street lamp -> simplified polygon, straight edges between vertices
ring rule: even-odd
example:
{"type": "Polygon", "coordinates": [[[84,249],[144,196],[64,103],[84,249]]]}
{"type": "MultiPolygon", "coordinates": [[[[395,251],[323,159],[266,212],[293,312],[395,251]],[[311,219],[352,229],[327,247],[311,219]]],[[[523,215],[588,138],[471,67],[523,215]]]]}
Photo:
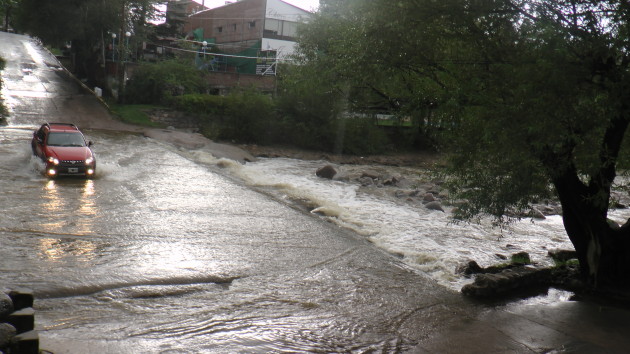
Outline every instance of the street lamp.
{"type": "Polygon", "coordinates": [[[207,45],[208,44],[207,41],[203,41],[202,43],[203,47],[203,56],[204,54],[203,59],[205,63],[205,53],[207,45]]]}
{"type": "Polygon", "coordinates": [[[117,36],[116,33],[112,33],[112,61],[115,61],[115,40],[117,36]]]}

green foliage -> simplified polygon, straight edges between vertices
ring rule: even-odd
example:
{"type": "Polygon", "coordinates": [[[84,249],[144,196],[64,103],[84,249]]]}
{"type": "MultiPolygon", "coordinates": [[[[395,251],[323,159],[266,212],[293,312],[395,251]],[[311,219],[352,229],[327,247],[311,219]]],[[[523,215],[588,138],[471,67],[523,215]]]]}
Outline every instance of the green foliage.
{"type": "Polygon", "coordinates": [[[169,100],[171,105],[175,109],[195,115],[199,117],[202,125],[201,129],[203,134],[212,139],[218,139],[246,143],[258,143],[262,144],[274,142],[278,138],[276,134],[280,128],[275,112],[275,104],[270,97],[253,90],[234,91],[229,96],[220,96],[204,94],[191,94],[173,97],[169,100]]]}
{"type": "Polygon", "coordinates": [[[160,127],[163,126],[150,120],[148,116],[145,112],[158,107],[149,105],[121,105],[113,103],[110,103],[109,106],[113,113],[120,118],[120,120],[127,123],[139,125],[143,126],[156,127],[160,127]]]}
{"type": "Polygon", "coordinates": [[[309,66],[292,66],[282,68],[283,75],[279,84],[279,95],[277,99],[278,112],[284,125],[291,131],[285,138],[286,143],[309,149],[317,149],[329,151],[341,152],[341,146],[337,143],[340,132],[336,123],[336,119],[341,109],[343,94],[342,89],[329,85],[332,81],[327,72],[323,72],[317,76],[317,68],[309,66]]]}
{"type": "Polygon", "coordinates": [[[220,131],[219,138],[229,140],[245,143],[267,143],[274,138],[274,133],[277,132],[277,121],[274,113],[275,109],[273,100],[267,95],[252,90],[250,91],[240,91],[234,92],[226,97],[224,102],[225,108],[220,131]]]}
{"type": "Polygon", "coordinates": [[[6,31],[11,27],[13,23],[13,16],[21,0],[0,0],[0,21],[4,21],[4,26],[1,30],[6,31]]]}
{"type": "Polygon", "coordinates": [[[72,0],[20,0],[16,11],[17,23],[19,28],[41,39],[44,43],[52,45],[61,45],[68,41],[89,42],[91,46],[102,40],[111,40],[110,36],[103,38],[104,33],[119,33],[124,21],[125,30],[130,30],[135,35],[141,34],[148,20],[155,18],[156,10],[153,5],[159,1],[155,0],[84,0],[80,1],[72,0]]]}
{"type": "Polygon", "coordinates": [[[426,0],[393,2],[384,0],[349,0],[345,1],[326,1],[320,13],[300,32],[299,59],[313,74],[325,79],[334,90],[344,88],[353,111],[360,107],[387,108],[396,115],[411,117],[418,131],[440,139],[442,149],[450,152],[449,186],[455,197],[470,201],[460,209],[460,216],[468,218],[485,213],[501,218],[508,209],[526,208],[529,203],[549,196],[562,178],[571,175],[593,188],[586,198],[605,211],[616,164],[630,156],[621,143],[630,119],[630,108],[625,99],[630,82],[629,34],[630,30],[630,6],[627,1],[518,1],[426,0]]]}
{"type": "Polygon", "coordinates": [[[554,259],[554,266],[559,268],[566,267],[578,267],[579,265],[579,261],[576,259],[562,260],[558,260],[554,259]]]}
{"type": "Polygon", "coordinates": [[[348,0],[323,2],[321,11],[309,25],[302,28],[299,35],[299,59],[303,65],[311,67],[313,74],[326,79],[329,87],[345,91],[344,99],[349,103],[345,110],[357,113],[384,113],[410,117],[416,134],[430,135],[435,126],[428,123],[441,93],[441,84],[432,80],[433,76],[423,65],[439,48],[438,43],[422,43],[421,38],[428,42],[437,37],[422,29],[435,20],[419,11],[411,16],[408,2],[400,2],[348,0]]]}
{"type": "Polygon", "coordinates": [[[203,94],[185,94],[185,95],[173,97],[170,100],[172,107],[180,111],[201,115],[214,116],[222,116],[225,111],[225,100],[222,96],[203,94]]]}
{"type": "Polygon", "coordinates": [[[344,153],[353,155],[372,154],[379,154],[385,152],[389,147],[390,142],[384,130],[378,127],[372,119],[360,118],[342,118],[338,120],[338,124],[343,125],[343,139],[342,144],[344,153]]]}
{"type": "MultiPolygon", "coordinates": [[[[628,18],[620,4],[585,4],[584,12],[575,13],[569,1],[543,2],[540,7],[511,9],[502,16],[490,16],[486,11],[474,13],[467,26],[469,33],[467,42],[476,44],[468,49],[475,61],[464,69],[449,68],[449,75],[458,81],[459,100],[457,127],[449,136],[453,177],[451,187],[470,202],[462,208],[463,216],[486,213],[501,217],[510,206],[525,208],[527,204],[548,195],[554,182],[570,173],[586,181],[593,178],[605,183],[602,173],[616,163],[614,135],[606,132],[618,117],[628,117],[627,109],[619,99],[622,94],[620,82],[630,82],[626,64],[601,69],[611,57],[616,58],[627,50],[617,46],[614,39],[604,32],[623,23],[617,23],[610,28],[603,24],[613,19],[600,17],[604,6],[612,12],[628,18]],[[560,12],[571,18],[584,17],[575,22],[556,17],[560,12]],[[522,21],[518,29],[513,24],[522,21]],[[601,23],[596,27],[592,21],[601,23]]],[[[589,201],[606,207],[609,196],[604,185],[600,185],[603,189],[589,201]]],[[[492,8],[492,14],[506,9],[492,8]]],[[[462,22],[462,34],[466,24],[462,22]]]]}
{"type": "Polygon", "coordinates": [[[173,97],[188,94],[193,94],[203,92],[205,87],[205,83],[200,72],[188,63],[175,60],[169,60],[154,64],[148,63],[144,64],[136,69],[132,78],[127,84],[126,93],[126,99],[131,102],[144,104],[157,103],[167,101],[173,97]]]}
{"type": "Polygon", "coordinates": [[[117,17],[120,11],[118,5],[121,1],[102,1],[92,0],[79,2],[72,0],[22,0],[16,14],[17,26],[21,29],[41,39],[44,43],[57,46],[62,45],[68,41],[75,40],[84,41],[88,40],[93,41],[101,38],[100,30],[114,28],[120,24],[120,19],[117,17]]]}
{"type": "Polygon", "coordinates": [[[76,64],[74,74],[80,77],[93,79],[97,76],[93,68],[103,63],[96,63],[102,56],[104,47],[112,44],[112,33],[118,36],[117,46],[121,43],[120,39],[125,38],[124,33],[129,32],[133,35],[123,43],[126,48],[127,55],[132,55],[139,44],[146,40],[153,30],[153,26],[147,26],[147,22],[156,16],[158,9],[154,6],[159,0],[41,0],[19,0],[14,12],[14,25],[19,30],[41,39],[43,43],[52,47],[60,47],[70,43],[76,64]]]}

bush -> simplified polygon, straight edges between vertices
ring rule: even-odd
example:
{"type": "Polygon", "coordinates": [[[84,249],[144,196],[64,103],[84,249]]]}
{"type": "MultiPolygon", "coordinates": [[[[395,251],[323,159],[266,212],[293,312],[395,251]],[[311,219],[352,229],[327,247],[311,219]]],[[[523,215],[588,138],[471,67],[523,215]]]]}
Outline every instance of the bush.
{"type": "Polygon", "coordinates": [[[121,105],[114,103],[109,102],[109,106],[113,113],[120,118],[120,120],[127,123],[139,125],[143,126],[156,127],[161,127],[164,125],[151,121],[150,119],[146,112],[146,111],[157,108],[156,106],[142,105],[121,105]]]}
{"type": "Polygon", "coordinates": [[[199,115],[222,116],[225,111],[225,98],[221,96],[202,94],[188,94],[170,98],[170,106],[177,110],[199,115]]]}
{"type": "Polygon", "coordinates": [[[385,131],[381,128],[377,127],[372,119],[358,118],[346,118],[339,121],[344,126],[343,133],[343,140],[340,147],[343,153],[356,155],[365,154],[374,154],[383,153],[390,144],[390,142],[385,131]]]}
{"type": "Polygon", "coordinates": [[[206,86],[203,77],[198,70],[189,63],[175,60],[170,60],[152,64],[148,63],[142,65],[135,70],[132,77],[127,84],[125,95],[126,100],[131,103],[150,104],[161,104],[172,97],[187,94],[199,93],[203,92],[206,86]]]}
{"type": "Polygon", "coordinates": [[[169,104],[172,108],[198,116],[201,123],[201,133],[211,139],[229,140],[244,143],[255,143],[266,144],[275,142],[280,130],[280,126],[275,111],[275,105],[271,97],[253,90],[235,91],[227,96],[220,96],[204,94],[190,94],[169,98],[169,104]]]}
{"type": "Polygon", "coordinates": [[[277,122],[274,103],[270,97],[261,93],[252,90],[235,92],[226,97],[224,103],[225,108],[219,137],[223,139],[232,140],[244,143],[256,143],[265,144],[273,141],[279,126],[277,122]]]}

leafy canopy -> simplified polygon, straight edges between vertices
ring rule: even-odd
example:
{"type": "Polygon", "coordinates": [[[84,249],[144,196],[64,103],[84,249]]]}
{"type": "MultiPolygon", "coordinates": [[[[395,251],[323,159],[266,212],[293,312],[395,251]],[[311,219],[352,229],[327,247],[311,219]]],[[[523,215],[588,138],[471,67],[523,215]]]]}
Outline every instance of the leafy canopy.
{"type": "Polygon", "coordinates": [[[17,9],[17,25],[21,30],[41,39],[45,43],[51,45],[62,45],[69,42],[85,47],[94,47],[103,42],[108,43],[111,39],[111,33],[116,33],[120,38],[124,32],[128,31],[133,34],[132,40],[139,40],[146,35],[146,23],[157,16],[159,11],[154,5],[163,2],[158,0],[20,0],[17,9]]]}
{"type": "Polygon", "coordinates": [[[470,202],[461,209],[462,218],[486,213],[501,217],[510,208],[525,208],[530,202],[548,196],[559,176],[569,173],[577,175],[587,187],[603,187],[599,196],[594,190],[592,196],[604,211],[610,198],[608,182],[621,158],[629,156],[621,144],[628,120],[630,3],[624,0],[444,0],[370,0],[328,1],[323,4],[321,12],[302,33],[300,51],[303,62],[336,77],[339,82],[356,87],[367,87],[391,107],[425,124],[444,128],[442,147],[451,152],[451,189],[470,202]]]}

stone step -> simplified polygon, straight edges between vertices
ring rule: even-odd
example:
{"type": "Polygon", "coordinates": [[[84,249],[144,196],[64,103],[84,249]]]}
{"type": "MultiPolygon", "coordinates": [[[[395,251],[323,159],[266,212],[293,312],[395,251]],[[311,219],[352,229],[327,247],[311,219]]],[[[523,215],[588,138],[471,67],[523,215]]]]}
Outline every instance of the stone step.
{"type": "Polygon", "coordinates": [[[37,331],[31,330],[17,335],[13,337],[10,349],[11,349],[10,353],[31,354],[39,354],[39,337],[37,331]]]}
{"type": "Polygon", "coordinates": [[[26,308],[32,308],[34,303],[34,298],[33,291],[25,288],[20,288],[22,289],[17,289],[13,290],[8,293],[9,297],[13,300],[14,310],[20,310],[26,308]]]}
{"type": "Polygon", "coordinates": [[[34,319],[35,313],[34,309],[29,307],[16,311],[12,313],[7,317],[6,322],[12,325],[16,328],[18,334],[34,330],[34,319]]]}

